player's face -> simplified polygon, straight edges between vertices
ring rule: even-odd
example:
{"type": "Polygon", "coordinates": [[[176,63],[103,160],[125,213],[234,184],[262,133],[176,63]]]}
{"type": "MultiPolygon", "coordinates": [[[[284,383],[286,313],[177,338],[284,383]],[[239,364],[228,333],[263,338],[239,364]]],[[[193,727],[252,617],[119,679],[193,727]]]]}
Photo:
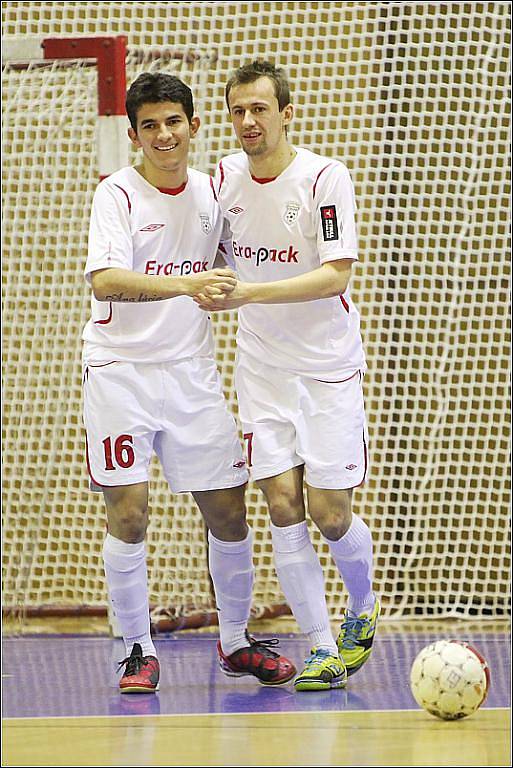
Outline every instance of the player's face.
{"type": "Polygon", "coordinates": [[[292,105],[288,105],[280,112],[277,98],[275,94],[273,82],[270,78],[263,76],[251,83],[236,85],[230,90],[229,97],[230,114],[236,135],[244,152],[251,157],[270,157],[286,138],[285,127],[291,122],[293,111],[292,105]]]}
{"type": "Polygon", "coordinates": [[[159,175],[169,173],[174,174],[186,170],[190,140],[196,134],[199,127],[199,119],[195,117],[189,122],[181,104],[169,102],[148,103],[141,106],[137,113],[137,132],[129,128],[129,135],[134,145],[143,151],[145,168],[159,175]]]}

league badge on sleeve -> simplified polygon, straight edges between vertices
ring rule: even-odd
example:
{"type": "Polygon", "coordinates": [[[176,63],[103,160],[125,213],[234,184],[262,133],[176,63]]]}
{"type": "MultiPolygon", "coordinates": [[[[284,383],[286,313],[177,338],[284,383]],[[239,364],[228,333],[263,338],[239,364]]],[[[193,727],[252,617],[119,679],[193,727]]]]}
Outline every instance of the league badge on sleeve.
{"type": "Polygon", "coordinates": [[[283,218],[284,223],[290,226],[295,223],[298,217],[300,210],[300,205],[295,202],[287,202],[285,212],[283,218]]]}
{"type": "Polygon", "coordinates": [[[336,208],[333,204],[328,206],[321,206],[320,210],[324,241],[329,241],[338,240],[339,235],[338,232],[338,228],[336,210],[336,208]]]}
{"type": "Polygon", "coordinates": [[[202,231],[207,235],[211,233],[212,227],[208,213],[199,213],[202,231]]]}

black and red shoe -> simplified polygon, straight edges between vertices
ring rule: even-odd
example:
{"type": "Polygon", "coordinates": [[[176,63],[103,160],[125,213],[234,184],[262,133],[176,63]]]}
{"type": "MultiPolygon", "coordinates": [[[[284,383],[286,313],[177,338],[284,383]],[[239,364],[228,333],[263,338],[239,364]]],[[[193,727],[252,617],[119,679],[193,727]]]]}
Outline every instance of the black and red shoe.
{"type": "Polygon", "coordinates": [[[227,656],[223,652],[219,640],[217,646],[220,667],[226,675],[236,677],[248,675],[255,676],[263,685],[280,685],[286,683],[295,676],[297,671],[294,665],[285,657],[271,650],[270,646],[277,646],[280,642],[276,638],[268,640],[254,640],[246,631],[246,635],[249,645],[227,656]]]}
{"type": "Polygon", "coordinates": [[[119,669],[125,664],[127,665],[119,683],[120,693],[151,693],[158,690],[160,669],[158,659],[153,656],[143,656],[141,645],[136,642],[132,649],[130,656],[119,662],[119,669]]]}

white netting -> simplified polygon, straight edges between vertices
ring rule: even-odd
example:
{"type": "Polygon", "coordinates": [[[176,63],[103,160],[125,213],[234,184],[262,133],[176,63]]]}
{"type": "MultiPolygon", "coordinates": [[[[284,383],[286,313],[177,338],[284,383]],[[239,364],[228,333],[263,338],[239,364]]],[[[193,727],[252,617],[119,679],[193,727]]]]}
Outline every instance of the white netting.
{"type": "MultiPolygon", "coordinates": [[[[256,56],[268,57],[288,69],[297,111],[291,141],[346,162],[354,179],[358,203],[361,263],[353,279],[353,294],[361,312],[369,368],[366,397],[371,434],[372,471],[367,487],[355,494],[355,507],[375,532],[376,585],[388,616],[499,615],[506,610],[509,585],[509,394],[509,187],[509,5],[505,3],[413,3],[9,2],[2,5],[4,37],[124,34],[129,42],[128,81],[149,66],[175,71],[192,86],[203,125],[192,163],[206,172],[235,145],[224,107],[223,88],[230,70],[256,56]],[[189,56],[140,59],[156,49],[189,56]]],[[[95,150],[96,72],[91,66],[57,64],[20,70],[7,65],[3,71],[4,227],[3,313],[4,417],[3,425],[4,565],[4,605],[104,605],[107,601],[100,556],[105,520],[101,497],[88,493],[81,417],[80,334],[89,312],[89,298],[83,279],[89,208],[98,175],[95,150]]],[[[151,520],[148,536],[151,600],[177,615],[213,610],[200,515],[186,497],[170,495],[155,464],[152,469],[151,520]]],[[[283,602],[274,574],[267,518],[260,494],[251,486],[246,497],[255,534],[255,610],[283,602]]],[[[216,324],[219,363],[233,408],[234,316],[222,314],[216,324]]],[[[316,537],[327,580],[328,602],[335,617],[346,598],[328,554],[316,537]]]]}

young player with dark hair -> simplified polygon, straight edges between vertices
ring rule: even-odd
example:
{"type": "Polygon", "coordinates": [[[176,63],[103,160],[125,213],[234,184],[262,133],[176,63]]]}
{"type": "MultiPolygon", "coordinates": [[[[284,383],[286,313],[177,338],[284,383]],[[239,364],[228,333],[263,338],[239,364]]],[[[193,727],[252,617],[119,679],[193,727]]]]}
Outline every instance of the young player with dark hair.
{"type": "Polygon", "coordinates": [[[189,144],[200,128],[190,89],[175,76],[148,73],[140,76],[128,90],[126,105],[131,125],[128,136],[143,153],[139,166],[123,168],[102,181],[96,190],[92,209],[86,277],[92,288],[92,315],[84,330],[84,418],[87,435],[88,465],[93,482],[104,492],[108,525],[103,554],[108,592],[126,644],[125,669],[120,681],[121,693],[155,692],[159,682],[159,666],[150,632],[146,558],[144,541],[148,520],[148,468],[153,452],[157,454],[172,492],[191,492],[209,529],[209,563],[219,613],[220,645],[231,675],[254,675],[265,684],[281,684],[292,678],[296,670],[289,661],[247,635],[253,581],[252,534],[246,523],[244,496],[247,473],[233,417],[228,410],[215,362],[210,320],[193,301],[204,289],[221,299],[235,289],[235,274],[229,269],[212,269],[222,236],[223,220],[209,176],[188,167],[189,144]]]}

